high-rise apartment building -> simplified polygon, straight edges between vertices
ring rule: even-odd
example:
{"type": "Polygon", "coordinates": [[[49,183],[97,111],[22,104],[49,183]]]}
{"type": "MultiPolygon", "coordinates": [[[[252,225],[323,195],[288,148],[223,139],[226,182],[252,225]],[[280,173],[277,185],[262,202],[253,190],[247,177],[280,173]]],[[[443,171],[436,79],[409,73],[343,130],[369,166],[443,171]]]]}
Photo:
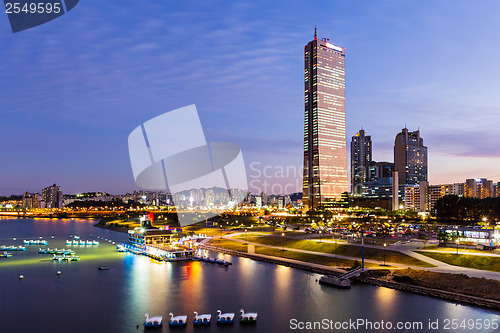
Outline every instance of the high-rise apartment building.
{"type": "Polygon", "coordinates": [[[303,189],[303,203],[308,207],[315,207],[329,201],[340,200],[342,193],[348,190],[346,138],[345,111],[345,48],[332,44],[325,38],[318,40],[315,29],[314,39],[306,45],[304,54],[305,66],[304,76],[305,82],[304,164],[303,189]]]}
{"type": "Polygon", "coordinates": [[[47,208],[62,208],[63,206],[63,197],[62,192],[60,187],[55,184],[51,186],[43,189],[42,190],[42,201],[44,204],[46,209],[47,208]]]}
{"type": "Polygon", "coordinates": [[[23,196],[22,202],[22,206],[25,208],[31,209],[38,208],[44,208],[42,204],[41,205],[42,200],[41,195],[38,193],[33,193],[25,192],[23,196]]]}
{"type": "Polygon", "coordinates": [[[395,139],[394,152],[394,158],[395,170],[398,171],[399,177],[399,184],[403,185],[418,185],[420,181],[428,181],[427,147],[423,145],[423,140],[420,136],[419,130],[410,133],[407,128],[404,128],[401,133],[398,133],[395,139]]]}
{"type": "Polygon", "coordinates": [[[351,193],[355,195],[361,195],[363,191],[363,183],[368,180],[367,170],[369,170],[370,163],[372,160],[372,143],[371,136],[365,135],[365,131],[362,129],[352,137],[351,144],[351,193]]]}
{"type": "Polygon", "coordinates": [[[494,189],[494,185],[492,180],[488,180],[484,178],[476,178],[474,179],[467,179],[464,188],[465,196],[469,197],[482,199],[497,196],[494,189]]]}

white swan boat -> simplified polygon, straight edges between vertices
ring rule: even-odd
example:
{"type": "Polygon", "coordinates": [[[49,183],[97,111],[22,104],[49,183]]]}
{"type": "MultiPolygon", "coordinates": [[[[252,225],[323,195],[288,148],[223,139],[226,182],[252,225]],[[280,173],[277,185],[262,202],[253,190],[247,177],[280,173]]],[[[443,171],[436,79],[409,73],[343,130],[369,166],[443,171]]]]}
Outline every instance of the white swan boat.
{"type": "Polygon", "coordinates": [[[206,325],[210,324],[211,320],[211,314],[203,314],[199,315],[196,311],[194,312],[195,316],[193,322],[196,325],[206,325]]]}
{"type": "Polygon", "coordinates": [[[177,316],[174,317],[173,313],[169,313],[169,314],[171,317],[169,323],[170,326],[186,326],[187,324],[187,315],[183,315],[177,316]]]}
{"type": "Polygon", "coordinates": [[[240,318],[240,323],[256,323],[258,313],[245,313],[243,309],[241,309],[240,312],[241,313],[240,318]]]}
{"type": "Polygon", "coordinates": [[[222,313],[221,310],[217,310],[218,315],[217,318],[217,323],[220,324],[232,324],[234,321],[235,313],[222,313]]]}
{"type": "Polygon", "coordinates": [[[162,321],[163,317],[161,316],[157,316],[151,317],[150,318],[148,313],[146,313],[145,316],[146,318],[144,323],[143,324],[144,327],[161,327],[162,325],[162,321]]]}

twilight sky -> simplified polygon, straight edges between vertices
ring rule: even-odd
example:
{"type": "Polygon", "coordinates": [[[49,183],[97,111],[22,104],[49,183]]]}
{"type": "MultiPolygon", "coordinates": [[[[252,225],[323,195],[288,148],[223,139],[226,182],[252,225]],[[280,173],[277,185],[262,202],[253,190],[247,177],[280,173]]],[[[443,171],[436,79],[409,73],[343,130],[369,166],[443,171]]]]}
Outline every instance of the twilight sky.
{"type": "Polygon", "coordinates": [[[128,156],[127,137],[135,127],[162,113],[195,103],[208,141],[229,141],[241,145],[252,191],[278,192],[282,189],[292,192],[300,189],[301,179],[294,175],[302,163],[303,125],[303,48],[313,36],[314,25],[318,26],[318,35],[346,48],[346,104],[348,145],[352,136],[362,126],[374,141],[374,159],[392,161],[394,137],[406,125],[411,130],[419,129],[429,152],[429,178],[431,184],[461,182],[468,178],[484,177],[500,182],[500,91],[500,1],[248,1],[216,1],[124,0],[118,1],[84,0],[69,13],[49,23],[15,34],[11,33],[6,14],[0,14],[0,194],[20,194],[26,191],[36,192],[53,183],[61,185],[64,193],[106,191],[115,194],[136,190],[128,156]],[[263,177],[257,177],[266,167],[268,187],[264,188],[263,177]],[[281,173],[281,168],[288,168],[289,174],[281,173]]]}

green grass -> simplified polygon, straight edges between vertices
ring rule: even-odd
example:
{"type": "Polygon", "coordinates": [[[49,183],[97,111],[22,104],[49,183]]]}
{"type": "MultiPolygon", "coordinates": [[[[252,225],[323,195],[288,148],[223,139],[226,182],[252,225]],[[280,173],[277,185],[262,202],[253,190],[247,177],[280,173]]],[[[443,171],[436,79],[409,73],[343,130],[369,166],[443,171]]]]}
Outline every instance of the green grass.
{"type": "Polygon", "coordinates": [[[225,239],[221,239],[213,238],[210,242],[209,244],[215,246],[226,248],[232,250],[240,251],[243,252],[247,252],[247,250],[248,246],[240,242],[225,239]]]}
{"type": "MultiPolygon", "coordinates": [[[[446,246],[442,246],[434,245],[432,246],[427,246],[421,249],[436,251],[434,252],[455,252],[456,254],[456,247],[446,246]]],[[[489,251],[473,249],[469,249],[461,247],[459,249],[460,254],[461,253],[467,253],[488,254],[499,254],[498,250],[493,251],[489,251]]]]}
{"type": "MultiPolygon", "coordinates": [[[[362,254],[362,248],[359,246],[340,244],[335,245],[334,243],[328,242],[323,242],[300,239],[291,239],[285,236],[285,247],[310,251],[335,254],[352,257],[361,258],[362,254]]],[[[389,263],[398,263],[413,266],[430,267],[434,267],[436,266],[406,255],[396,251],[371,248],[365,246],[365,259],[384,261],[384,251],[385,253],[385,261],[389,263]]],[[[238,236],[239,239],[246,239],[247,241],[266,245],[279,246],[283,246],[283,239],[279,236],[256,236],[247,234],[247,235],[238,236]]]]}
{"type": "Polygon", "coordinates": [[[417,251],[418,253],[429,257],[446,263],[451,265],[482,270],[494,271],[495,272],[500,272],[500,257],[495,257],[474,255],[470,255],[446,253],[428,252],[421,251],[417,251]]]}

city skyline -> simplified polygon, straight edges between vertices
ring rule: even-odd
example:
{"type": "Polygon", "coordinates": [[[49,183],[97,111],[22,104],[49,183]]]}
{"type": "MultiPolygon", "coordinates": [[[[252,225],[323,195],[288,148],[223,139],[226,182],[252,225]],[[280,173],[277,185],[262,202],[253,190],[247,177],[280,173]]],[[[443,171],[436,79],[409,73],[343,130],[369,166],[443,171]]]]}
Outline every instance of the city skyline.
{"type": "MultiPolygon", "coordinates": [[[[321,3],[322,11],[336,14],[319,16],[307,13],[308,4],[285,6],[279,2],[236,3],[224,6],[154,3],[144,6],[129,0],[116,4],[89,1],[80,4],[68,15],[28,31],[12,34],[5,15],[0,21],[2,88],[0,95],[2,120],[0,124],[2,165],[0,180],[0,194],[5,195],[36,191],[55,182],[68,193],[91,191],[125,193],[135,189],[127,155],[126,136],[135,125],[173,108],[195,103],[207,128],[206,138],[215,141],[233,141],[241,146],[248,164],[258,161],[264,166],[294,166],[298,168],[302,165],[303,88],[302,61],[304,41],[310,40],[312,28],[317,24],[319,37],[330,37],[332,43],[345,46],[349,52],[347,66],[347,137],[351,138],[361,126],[374,138],[374,161],[392,160],[394,135],[406,124],[410,128],[421,128],[429,150],[429,184],[451,183],[475,177],[500,180],[498,134],[494,126],[499,120],[500,99],[495,92],[498,80],[496,61],[500,51],[494,31],[500,25],[495,14],[500,8],[497,2],[470,3],[446,1],[434,4],[381,2],[358,5],[339,3],[321,3]],[[191,41],[181,49],[172,47],[187,38],[191,41]],[[228,43],[233,46],[230,52],[222,51],[228,43]]],[[[291,183],[296,177],[275,180],[291,183]]]]}

